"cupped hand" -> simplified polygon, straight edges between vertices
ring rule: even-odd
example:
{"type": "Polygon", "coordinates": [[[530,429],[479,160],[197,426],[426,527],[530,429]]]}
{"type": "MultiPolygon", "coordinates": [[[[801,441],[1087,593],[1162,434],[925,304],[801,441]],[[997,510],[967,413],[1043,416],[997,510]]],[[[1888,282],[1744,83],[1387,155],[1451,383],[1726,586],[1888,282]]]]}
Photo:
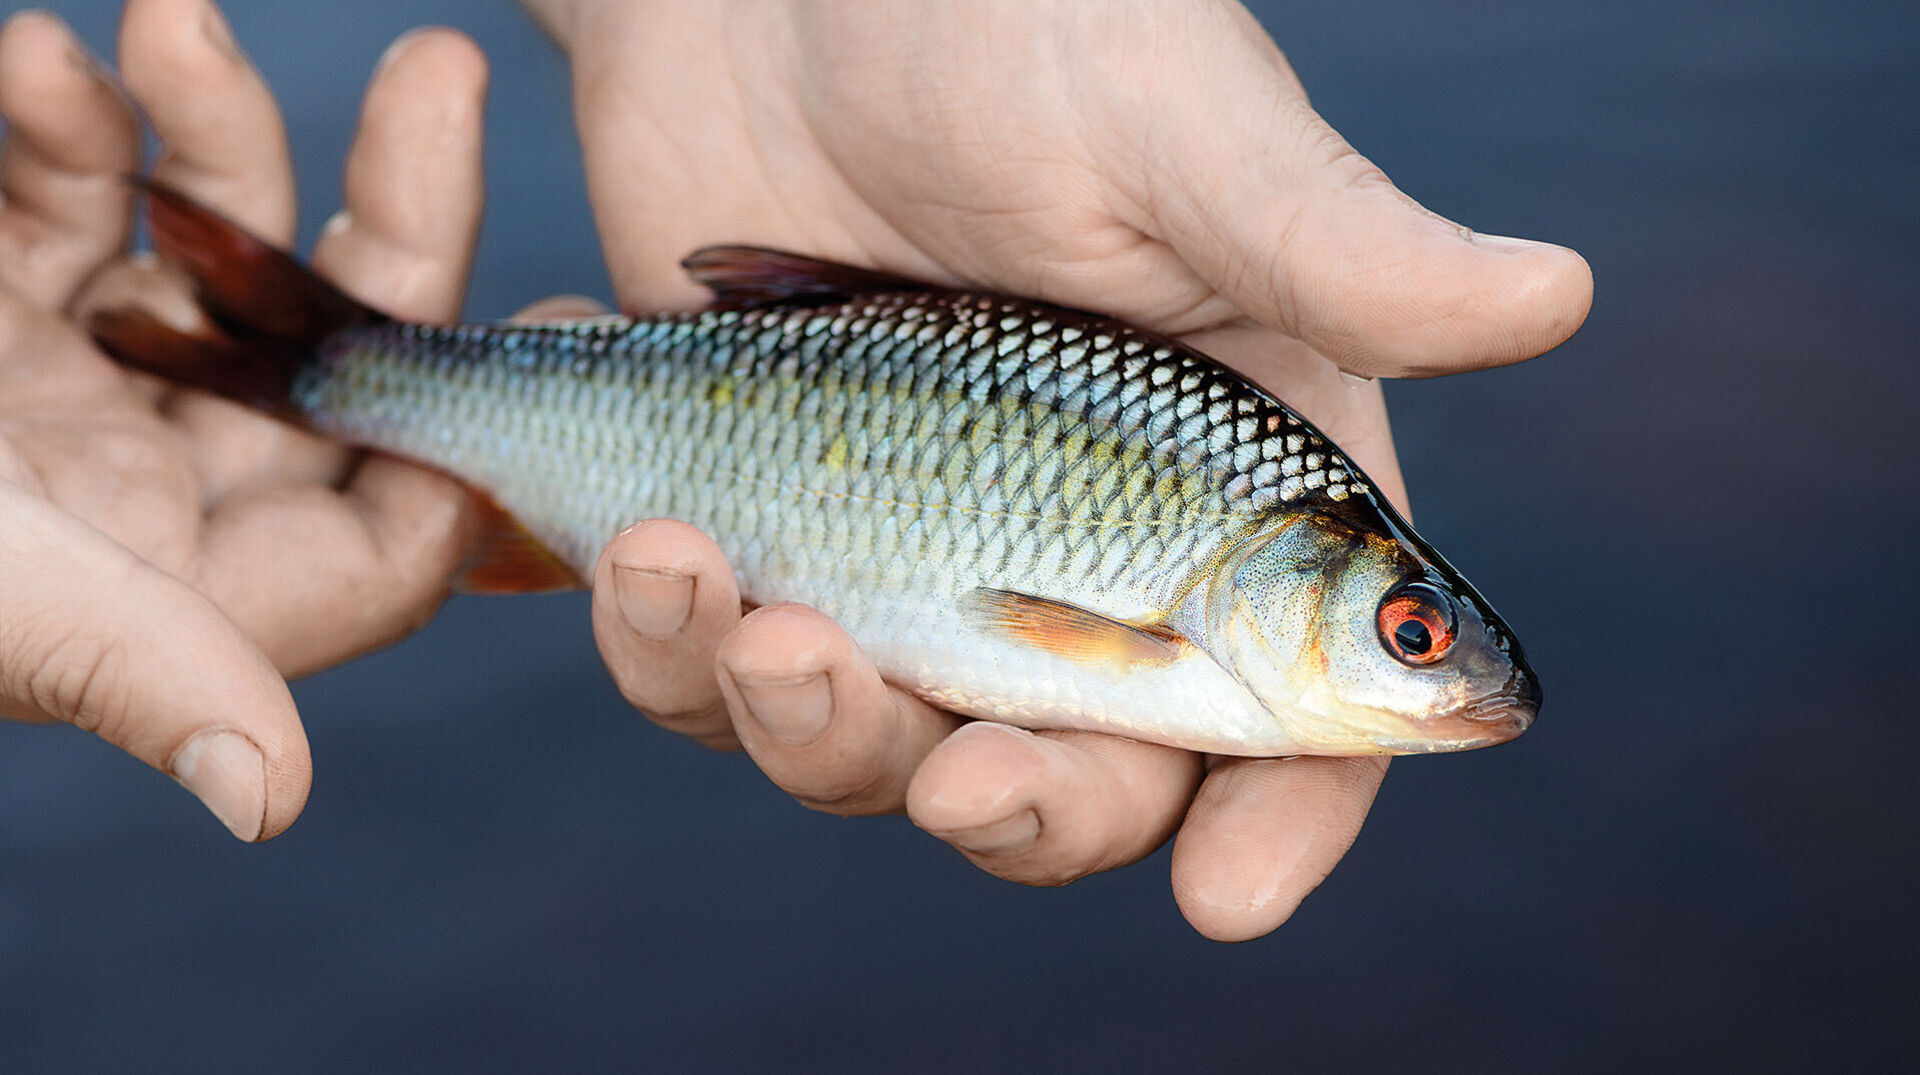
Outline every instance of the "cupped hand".
{"type": "MultiPolygon", "coordinates": [[[[120,370],[93,346],[73,318],[81,306],[132,299],[190,312],[178,283],[146,262],[119,260],[131,226],[130,174],[140,167],[139,123],[122,91],[55,17],[24,12],[0,28],[0,108],[8,127],[0,164],[0,716],[80,725],[181,781],[242,840],[268,839],[300,813],[312,776],[306,741],[282,676],[313,670],[397,638],[422,622],[440,602],[467,535],[467,495],[449,479],[384,458],[357,456],[232,404],[120,370]]],[[[478,222],[484,58],[462,36],[435,30],[398,41],[374,75],[347,170],[346,209],[329,224],[312,260],[343,288],[395,315],[441,320],[457,314],[478,222]]],[[[153,174],[285,246],[292,239],[296,207],[283,127],[274,101],[207,0],[129,0],[120,32],[121,77],[163,146],[153,174]]]]}
{"type": "MultiPolygon", "coordinates": [[[[1375,376],[1429,376],[1518,361],[1557,345],[1584,320],[1592,285],[1585,262],[1563,247],[1476,234],[1415,204],[1315,114],[1282,55],[1245,9],[1222,0],[974,0],[957,3],[724,0],[526,0],[570,54],[591,197],[616,287],[628,309],[688,306],[703,300],[675,263],[704,242],[753,242],[1106,312],[1182,338],[1262,382],[1331,434],[1403,508],[1405,497],[1375,376]]],[[[653,520],[619,535],[595,576],[595,632],[626,697],[661,723],[718,746],[742,745],[773,780],[809,806],[840,813],[905,812],[987,870],[1018,881],[1051,885],[1138,859],[1178,832],[1171,869],[1179,906],[1201,932],[1223,940],[1256,937],[1280,925],[1352,843],[1385,769],[1377,759],[1219,759],[1092,734],[1027,732],[961,720],[886,686],[852,641],[820,613],[788,605],[742,614],[732,573],[711,541],[681,525],[653,520]]]]}

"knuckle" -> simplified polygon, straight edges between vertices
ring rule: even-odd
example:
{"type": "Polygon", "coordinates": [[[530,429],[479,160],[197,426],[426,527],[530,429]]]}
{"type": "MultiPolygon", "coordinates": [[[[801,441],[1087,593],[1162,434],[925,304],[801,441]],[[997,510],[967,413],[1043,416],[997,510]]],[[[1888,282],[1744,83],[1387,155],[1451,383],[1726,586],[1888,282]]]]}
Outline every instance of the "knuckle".
{"type": "Polygon", "coordinates": [[[119,639],[80,631],[64,631],[17,651],[28,655],[17,675],[18,682],[0,684],[0,692],[22,699],[38,712],[109,740],[118,740],[134,708],[123,669],[127,655],[119,639]]]}
{"type": "Polygon", "coordinates": [[[704,703],[691,700],[681,701],[647,698],[622,686],[622,695],[644,718],[666,731],[693,739],[710,748],[727,749],[733,741],[732,722],[722,702],[704,703]]]}
{"type": "Polygon", "coordinates": [[[878,767],[845,769],[799,777],[790,773],[784,777],[769,775],[798,802],[812,811],[847,817],[864,816],[898,812],[902,807],[900,783],[895,774],[878,767]]]}
{"type": "Polygon", "coordinates": [[[1063,861],[1034,851],[1011,857],[994,857],[969,853],[968,858],[986,872],[1007,881],[1032,887],[1063,887],[1100,870],[1097,866],[1083,862],[1063,861]]]}

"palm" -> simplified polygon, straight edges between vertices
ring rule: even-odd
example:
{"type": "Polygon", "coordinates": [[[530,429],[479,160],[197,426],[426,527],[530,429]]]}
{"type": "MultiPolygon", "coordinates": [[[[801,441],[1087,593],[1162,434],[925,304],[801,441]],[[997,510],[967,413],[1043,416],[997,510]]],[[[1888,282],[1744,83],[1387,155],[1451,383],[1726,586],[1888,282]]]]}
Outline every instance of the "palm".
{"type": "MultiPolygon", "coordinates": [[[[0,401],[0,457],[12,460],[16,484],[113,539],[145,562],[205,593],[287,674],[309,672],[390,640],[406,630],[421,603],[430,608],[440,590],[445,567],[413,578],[395,571],[385,520],[377,520],[343,490],[361,464],[338,449],[203,396],[175,392],[121,370],[96,349],[71,322],[49,319],[29,369],[15,371],[19,384],[0,401]]],[[[456,554],[457,530],[449,524],[423,559],[444,561],[456,554]]],[[[422,474],[415,483],[388,463],[375,463],[380,481],[410,481],[428,494],[441,480],[422,474]]],[[[441,493],[440,513],[449,523],[456,507],[441,493]]]]}

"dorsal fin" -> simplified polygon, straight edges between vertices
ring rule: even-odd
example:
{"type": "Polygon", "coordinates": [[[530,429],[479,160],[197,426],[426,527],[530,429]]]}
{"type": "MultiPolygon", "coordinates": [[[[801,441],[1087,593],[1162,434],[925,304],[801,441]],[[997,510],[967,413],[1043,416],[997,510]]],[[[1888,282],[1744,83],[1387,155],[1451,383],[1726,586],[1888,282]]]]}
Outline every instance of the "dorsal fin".
{"type": "Polygon", "coordinates": [[[923,290],[931,285],[883,272],[771,249],[742,245],[719,245],[700,248],[683,260],[682,266],[695,281],[713,290],[715,308],[746,309],[782,302],[826,303],[870,293],[923,290]]]}

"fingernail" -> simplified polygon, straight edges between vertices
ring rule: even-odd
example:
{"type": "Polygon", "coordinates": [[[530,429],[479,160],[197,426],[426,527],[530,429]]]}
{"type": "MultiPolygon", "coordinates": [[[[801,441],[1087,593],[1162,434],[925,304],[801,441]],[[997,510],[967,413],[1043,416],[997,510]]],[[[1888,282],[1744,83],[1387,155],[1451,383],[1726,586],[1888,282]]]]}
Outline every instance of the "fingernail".
{"type": "Polygon", "coordinates": [[[210,729],[197,734],[176,751],[168,767],[176,780],[190,791],[239,839],[250,842],[257,840],[263,831],[266,802],[265,762],[259,748],[245,735],[226,729],[210,729]]]}
{"type": "Polygon", "coordinates": [[[688,576],[664,569],[623,567],[615,564],[613,571],[615,594],[623,616],[633,630],[642,636],[656,641],[667,639],[682,629],[690,618],[694,595],[695,580],[688,576]]]}
{"type": "Polygon", "coordinates": [[[828,677],[823,673],[815,673],[799,679],[747,681],[734,678],[743,701],[751,717],[775,737],[791,745],[803,745],[819,738],[825,732],[831,717],[832,696],[828,677]]]}
{"type": "Polygon", "coordinates": [[[1026,808],[1005,819],[959,832],[945,834],[943,838],[956,847],[978,854],[1005,855],[1024,851],[1036,842],[1039,832],[1039,820],[1033,808],[1026,808]]]}
{"type": "Polygon", "coordinates": [[[1468,232],[1466,238],[1474,245],[1497,251],[1519,251],[1534,250],[1550,247],[1556,244],[1514,237],[1468,232]]]}
{"type": "Polygon", "coordinates": [[[399,58],[422,31],[417,28],[403,33],[392,41],[379,58],[374,68],[374,74],[378,74],[386,69],[399,58]]]}
{"type": "Polygon", "coordinates": [[[319,238],[324,239],[339,235],[349,230],[353,224],[353,218],[350,210],[342,208],[330,217],[323,225],[319,234],[319,238]]]}

